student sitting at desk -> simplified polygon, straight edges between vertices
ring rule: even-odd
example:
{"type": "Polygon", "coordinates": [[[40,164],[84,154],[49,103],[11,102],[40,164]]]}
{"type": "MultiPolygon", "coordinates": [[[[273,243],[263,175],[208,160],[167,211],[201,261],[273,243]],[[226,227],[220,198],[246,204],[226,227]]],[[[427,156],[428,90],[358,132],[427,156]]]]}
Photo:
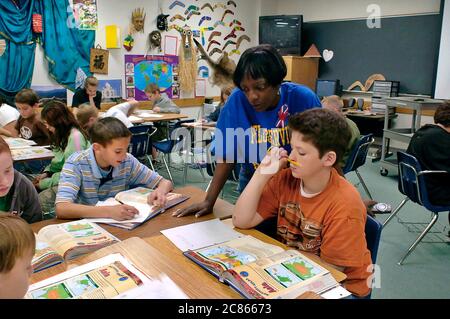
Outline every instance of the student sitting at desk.
{"type": "MultiPolygon", "coordinates": [[[[99,110],[101,106],[102,94],[100,91],[97,91],[98,85],[98,79],[92,76],[86,78],[84,88],[78,90],[74,93],[72,104],[72,108],[76,108],[80,105],[84,103],[88,103],[93,106],[94,106],[99,110]]],[[[75,112],[76,114],[76,109],[75,112]]]]}
{"type": "MultiPolygon", "coordinates": [[[[443,174],[427,175],[426,180],[428,193],[432,204],[446,206],[450,206],[450,189],[449,185],[450,163],[450,101],[447,101],[435,110],[434,120],[435,124],[429,124],[422,127],[414,134],[407,149],[407,153],[413,155],[420,162],[422,170],[434,170],[445,171],[449,174],[443,174]]],[[[450,237],[450,230],[447,235],[450,237]]],[[[449,216],[449,224],[450,222],[450,214],[449,216]]]]}
{"type": "Polygon", "coordinates": [[[114,117],[118,119],[128,128],[133,126],[133,124],[128,117],[132,115],[138,107],[139,106],[139,102],[133,99],[131,99],[126,102],[118,104],[110,108],[103,116],[104,117],[114,117]]]}
{"type": "Polygon", "coordinates": [[[97,121],[90,130],[92,145],[87,150],[72,155],[66,162],[62,170],[60,184],[56,199],[56,213],[59,218],[67,219],[93,217],[106,217],[121,220],[132,219],[138,212],[136,208],[126,205],[121,205],[106,207],[94,207],[97,202],[114,196],[121,191],[141,186],[156,189],[147,197],[150,205],[162,206],[166,203],[167,193],[173,189],[173,184],[148,168],[127,152],[131,137],[131,133],[120,120],[108,116],[97,121]]]}
{"type": "Polygon", "coordinates": [[[33,140],[37,145],[42,146],[50,144],[49,132],[40,119],[40,115],[37,110],[39,105],[39,98],[36,92],[31,89],[22,89],[15,97],[15,102],[20,114],[15,127],[19,133],[19,137],[29,140],[33,140]]]}
{"type": "Polygon", "coordinates": [[[220,114],[221,111],[231,93],[235,87],[234,86],[230,86],[221,90],[220,104],[217,107],[214,112],[205,117],[205,122],[217,122],[219,118],[220,114]]]}
{"type": "Polygon", "coordinates": [[[319,255],[324,261],[336,266],[348,276],[344,284],[345,288],[358,297],[363,297],[371,293],[366,280],[372,274],[367,270],[371,262],[371,256],[366,244],[365,233],[366,211],[358,191],[333,168],[334,164],[340,160],[347,146],[351,134],[343,117],[332,111],[323,109],[315,109],[291,116],[288,124],[291,134],[291,155],[281,148],[273,148],[263,160],[235,205],[233,216],[233,222],[236,227],[247,229],[252,228],[272,217],[277,217],[277,235],[286,245],[319,255]],[[285,169],[289,160],[291,164],[289,169],[285,169]]]}
{"type": "Polygon", "coordinates": [[[0,299],[22,299],[25,295],[29,286],[29,279],[33,271],[32,264],[32,259],[35,253],[36,239],[31,227],[22,220],[16,216],[8,215],[0,215],[0,281],[0,299]]]}
{"type": "Polygon", "coordinates": [[[37,192],[31,182],[22,174],[13,168],[13,162],[10,149],[7,143],[0,137],[0,212],[9,212],[15,215],[18,215],[29,223],[33,223],[42,220],[41,206],[40,205],[37,192]]]}
{"type": "Polygon", "coordinates": [[[145,93],[148,98],[153,104],[153,111],[157,113],[175,113],[179,114],[180,110],[178,106],[168,97],[166,93],[161,93],[158,85],[151,83],[145,89],[145,93]]]}
{"type": "Polygon", "coordinates": [[[42,120],[51,134],[51,143],[54,156],[49,165],[45,168],[43,173],[39,175],[34,179],[33,183],[39,192],[39,198],[42,208],[44,214],[50,216],[53,212],[56,194],[60,177],[61,170],[67,158],[75,152],[88,148],[89,142],[86,133],[80,127],[73,114],[65,104],[58,101],[52,100],[45,103],[41,114],[42,120]]]}
{"type": "Polygon", "coordinates": [[[3,135],[7,137],[18,137],[18,133],[15,127],[18,119],[20,115],[17,109],[5,103],[5,100],[0,96],[0,135],[3,135]]]}
{"type": "Polygon", "coordinates": [[[76,114],[76,118],[81,128],[85,130],[87,132],[89,132],[89,130],[98,119],[99,115],[98,109],[95,107],[87,103],[84,103],[79,106],[76,114]]]}

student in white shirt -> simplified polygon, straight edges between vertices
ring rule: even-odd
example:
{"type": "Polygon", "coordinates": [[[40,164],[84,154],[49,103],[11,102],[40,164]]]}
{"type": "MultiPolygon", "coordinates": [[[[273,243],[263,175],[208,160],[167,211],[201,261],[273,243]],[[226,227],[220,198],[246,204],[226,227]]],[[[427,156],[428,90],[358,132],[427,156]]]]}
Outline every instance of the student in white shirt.
{"type": "Polygon", "coordinates": [[[103,116],[104,117],[114,117],[118,119],[128,128],[133,126],[133,123],[127,118],[131,115],[132,115],[137,108],[139,104],[139,102],[135,100],[131,100],[114,106],[109,109],[103,116]]]}
{"type": "Polygon", "coordinates": [[[16,123],[20,115],[17,109],[5,103],[0,95],[0,134],[9,137],[17,137],[18,133],[15,128],[16,123]]]}

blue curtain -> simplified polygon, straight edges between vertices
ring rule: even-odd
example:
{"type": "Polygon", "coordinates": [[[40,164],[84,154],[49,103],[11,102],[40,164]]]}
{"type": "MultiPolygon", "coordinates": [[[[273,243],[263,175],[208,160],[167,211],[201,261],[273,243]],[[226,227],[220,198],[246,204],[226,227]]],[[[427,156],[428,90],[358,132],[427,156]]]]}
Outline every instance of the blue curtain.
{"type": "Polygon", "coordinates": [[[79,30],[74,27],[73,16],[68,0],[37,0],[37,8],[43,17],[44,30],[41,39],[46,58],[49,64],[49,73],[60,84],[73,91],[75,90],[75,82],[78,69],[81,68],[88,76],[92,74],[89,71],[90,49],[94,46],[95,36],[95,31],[85,30],[79,30]]]}
{"type": "Polygon", "coordinates": [[[0,0],[0,39],[6,40],[6,48],[4,53],[0,57],[0,93],[10,99],[20,90],[30,86],[34,67],[35,49],[36,45],[31,28],[31,24],[32,10],[36,0],[0,0]]]}

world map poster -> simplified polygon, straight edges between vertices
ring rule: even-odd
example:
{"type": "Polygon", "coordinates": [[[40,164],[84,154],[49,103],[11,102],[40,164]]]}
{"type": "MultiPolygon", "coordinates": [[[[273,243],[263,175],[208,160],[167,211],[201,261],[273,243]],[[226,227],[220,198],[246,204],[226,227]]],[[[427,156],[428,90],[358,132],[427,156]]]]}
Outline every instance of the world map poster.
{"type": "Polygon", "coordinates": [[[179,87],[178,78],[178,56],[150,55],[125,55],[125,73],[126,95],[127,98],[134,98],[139,101],[146,101],[148,99],[144,91],[147,86],[151,83],[156,83],[159,87],[161,93],[166,93],[169,98],[178,98],[179,87]]]}

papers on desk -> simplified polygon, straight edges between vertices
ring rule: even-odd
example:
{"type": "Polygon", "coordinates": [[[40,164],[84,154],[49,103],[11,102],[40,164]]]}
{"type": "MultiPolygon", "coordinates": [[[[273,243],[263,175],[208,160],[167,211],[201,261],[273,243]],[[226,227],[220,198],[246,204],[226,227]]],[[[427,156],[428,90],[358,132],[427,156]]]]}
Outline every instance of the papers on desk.
{"type": "Polygon", "coordinates": [[[29,147],[11,149],[11,151],[12,157],[14,161],[39,159],[55,157],[52,151],[44,147],[40,146],[27,146],[29,147]]]}
{"type": "Polygon", "coordinates": [[[205,221],[163,230],[160,232],[165,236],[176,246],[183,252],[190,250],[193,250],[217,244],[246,236],[232,229],[223,223],[218,219],[213,220],[205,221]]]}
{"type": "Polygon", "coordinates": [[[142,285],[130,290],[122,293],[112,299],[190,299],[166,274],[161,274],[158,278],[150,279],[150,281],[142,285]]]}
{"type": "Polygon", "coordinates": [[[125,292],[142,285],[151,283],[149,278],[132,265],[133,264],[119,253],[109,255],[86,264],[79,266],[30,286],[25,298],[30,299],[103,299],[115,297],[121,293],[125,292]]]}
{"type": "Polygon", "coordinates": [[[15,149],[28,148],[28,147],[36,145],[36,142],[35,142],[31,140],[27,140],[22,138],[18,138],[6,137],[4,139],[9,146],[11,150],[15,149]]]}
{"type": "Polygon", "coordinates": [[[132,122],[139,122],[143,120],[141,117],[136,117],[138,116],[130,115],[132,116],[128,116],[128,119],[132,122]]]}
{"type": "Polygon", "coordinates": [[[136,116],[142,119],[142,118],[146,119],[147,118],[161,118],[165,115],[159,114],[158,114],[147,112],[140,112],[136,114],[136,116]]]}

